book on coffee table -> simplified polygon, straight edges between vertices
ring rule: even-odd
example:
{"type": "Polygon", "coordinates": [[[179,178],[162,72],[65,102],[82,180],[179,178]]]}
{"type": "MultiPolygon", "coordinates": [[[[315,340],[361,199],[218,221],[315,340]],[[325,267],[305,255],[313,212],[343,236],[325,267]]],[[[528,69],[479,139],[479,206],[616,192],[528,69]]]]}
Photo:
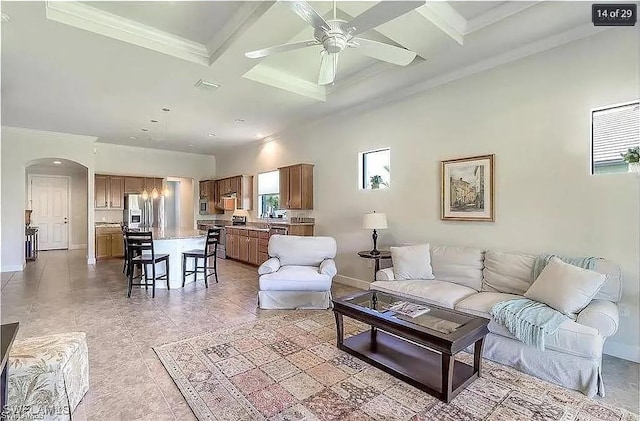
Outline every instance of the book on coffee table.
{"type": "Polygon", "coordinates": [[[388,310],[407,316],[414,318],[429,312],[429,308],[423,305],[418,304],[404,301],[399,301],[391,304],[388,310]]]}

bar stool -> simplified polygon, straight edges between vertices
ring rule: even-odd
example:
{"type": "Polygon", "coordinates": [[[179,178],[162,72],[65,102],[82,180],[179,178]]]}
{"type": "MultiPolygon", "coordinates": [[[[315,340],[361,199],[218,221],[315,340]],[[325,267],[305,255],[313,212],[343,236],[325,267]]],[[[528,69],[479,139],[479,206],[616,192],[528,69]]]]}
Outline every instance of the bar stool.
{"type": "Polygon", "coordinates": [[[128,290],[127,297],[131,297],[132,286],[145,286],[146,290],[150,285],[152,288],[152,297],[155,298],[155,286],[156,280],[166,279],[167,283],[167,289],[170,289],[169,278],[169,254],[155,254],[153,242],[153,236],[151,232],[140,232],[126,231],[125,235],[127,248],[128,272],[128,290]],[[134,276],[133,275],[135,266],[141,266],[142,272],[140,279],[144,276],[144,283],[133,283],[134,276]],[[165,274],[157,277],[155,264],[161,262],[165,262],[165,274]],[[151,283],[149,283],[149,271],[145,268],[146,264],[151,266],[151,283]]]}
{"type": "Polygon", "coordinates": [[[208,229],[206,241],[203,249],[199,249],[189,250],[182,253],[182,287],[185,287],[186,277],[190,275],[194,275],[194,281],[197,280],[197,273],[203,273],[204,275],[205,287],[208,288],[208,277],[215,276],[216,283],[218,283],[217,268],[217,246],[219,242],[220,234],[220,229],[208,229]],[[194,258],[194,270],[187,270],[187,263],[189,258],[194,258]],[[208,262],[211,257],[213,257],[213,266],[209,266],[208,262]],[[203,266],[198,266],[199,259],[203,259],[204,263],[203,266]],[[209,269],[214,271],[212,273],[208,273],[209,269]]]}

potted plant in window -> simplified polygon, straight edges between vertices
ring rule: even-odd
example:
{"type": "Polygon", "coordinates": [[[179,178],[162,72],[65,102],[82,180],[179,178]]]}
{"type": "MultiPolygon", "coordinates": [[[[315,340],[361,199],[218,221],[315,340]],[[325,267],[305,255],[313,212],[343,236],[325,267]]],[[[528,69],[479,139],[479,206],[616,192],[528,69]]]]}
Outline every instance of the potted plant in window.
{"type": "Polygon", "coordinates": [[[628,172],[640,173],[640,147],[635,147],[633,148],[629,148],[626,153],[621,153],[622,158],[628,165],[628,172]]]}
{"type": "Polygon", "coordinates": [[[388,187],[388,184],[383,180],[382,176],[378,175],[374,175],[370,177],[370,183],[371,189],[379,189],[381,185],[387,187],[388,187]]]}

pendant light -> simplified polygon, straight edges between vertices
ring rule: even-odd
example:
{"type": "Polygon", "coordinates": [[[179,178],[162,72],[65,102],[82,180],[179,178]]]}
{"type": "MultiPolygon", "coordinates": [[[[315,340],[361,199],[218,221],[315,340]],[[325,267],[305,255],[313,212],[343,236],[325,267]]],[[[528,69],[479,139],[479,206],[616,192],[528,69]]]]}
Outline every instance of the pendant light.
{"type": "Polygon", "coordinates": [[[145,201],[149,198],[149,194],[146,189],[147,188],[144,188],[141,195],[143,200],[145,201]]]}
{"type": "Polygon", "coordinates": [[[158,198],[159,194],[157,189],[154,186],[153,190],[152,188],[151,197],[154,199],[158,198]]]}

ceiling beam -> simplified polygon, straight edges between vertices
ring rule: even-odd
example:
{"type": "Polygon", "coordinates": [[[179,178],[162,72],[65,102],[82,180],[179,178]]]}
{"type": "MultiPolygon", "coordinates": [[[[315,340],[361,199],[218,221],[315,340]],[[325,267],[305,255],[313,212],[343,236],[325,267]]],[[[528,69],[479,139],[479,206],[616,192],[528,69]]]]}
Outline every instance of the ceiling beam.
{"type": "Polygon", "coordinates": [[[416,11],[461,45],[463,45],[465,32],[467,27],[467,20],[461,15],[451,6],[445,2],[426,2],[424,6],[417,8],[416,11]]]}
{"type": "Polygon", "coordinates": [[[468,21],[467,24],[465,34],[469,34],[480,29],[498,22],[523,11],[537,4],[541,3],[541,1],[508,1],[501,5],[489,10],[486,12],[468,21]]]}
{"type": "Polygon", "coordinates": [[[244,74],[243,77],[248,79],[268,85],[323,102],[326,101],[326,90],[324,86],[317,85],[315,82],[310,82],[285,72],[273,68],[263,63],[254,67],[244,74]]]}

